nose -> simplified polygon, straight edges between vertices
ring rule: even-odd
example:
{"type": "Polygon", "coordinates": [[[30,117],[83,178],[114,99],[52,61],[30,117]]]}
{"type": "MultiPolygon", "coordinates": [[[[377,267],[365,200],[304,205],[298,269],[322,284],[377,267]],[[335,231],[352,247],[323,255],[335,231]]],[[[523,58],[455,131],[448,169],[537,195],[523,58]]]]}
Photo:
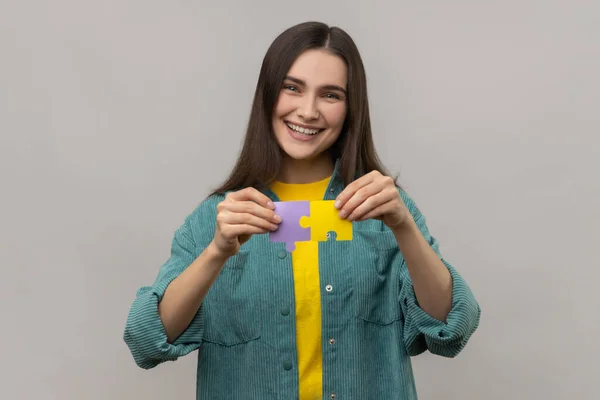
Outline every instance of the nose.
{"type": "Polygon", "coordinates": [[[319,118],[319,112],[317,108],[316,100],[311,96],[305,96],[297,110],[298,116],[305,120],[314,120],[319,118]]]}

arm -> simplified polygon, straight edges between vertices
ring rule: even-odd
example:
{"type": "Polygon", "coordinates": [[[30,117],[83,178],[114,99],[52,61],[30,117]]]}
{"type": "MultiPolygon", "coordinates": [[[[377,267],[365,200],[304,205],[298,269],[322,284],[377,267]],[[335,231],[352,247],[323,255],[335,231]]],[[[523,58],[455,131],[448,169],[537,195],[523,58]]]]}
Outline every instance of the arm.
{"type": "Polygon", "coordinates": [[[162,267],[153,285],[139,290],[130,310],[125,329],[124,338],[136,362],[140,367],[148,369],[168,360],[172,361],[199,348],[204,334],[204,309],[202,303],[208,291],[215,281],[228,258],[239,251],[241,245],[253,235],[275,230],[281,220],[273,211],[274,207],[269,198],[251,187],[228,195],[219,203],[216,196],[204,201],[176,232],[172,244],[171,257],[162,267]],[[202,252],[197,256],[199,248],[202,252]]]}
{"type": "Polygon", "coordinates": [[[445,322],[452,305],[452,278],[448,269],[424,237],[414,220],[411,220],[404,225],[393,230],[394,235],[404,259],[414,290],[417,299],[422,310],[434,318],[445,322]]]}
{"type": "Polygon", "coordinates": [[[347,185],[337,198],[334,206],[340,210],[339,216],[355,222],[373,218],[379,219],[392,230],[404,259],[399,277],[401,286],[399,299],[405,319],[404,328],[404,341],[409,355],[416,355],[428,349],[435,354],[450,357],[456,356],[462,349],[479,324],[480,308],[468,286],[453,268],[441,256],[437,242],[430,234],[423,216],[414,203],[405,192],[396,186],[395,182],[391,177],[382,175],[379,171],[372,171],[347,185]]]}
{"type": "Polygon", "coordinates": [[[428,349],[431,353],[447,357],[453,357],[459,354],[479,325],[481,310],[468,285],[451,265],[444,260],[440,253],[438,241],[431,236],[424,217],[413,202],[405,193],[401,193],[404,202],[413,217],[413,221],[408,222],[404,231],[394,232],[405,261],[400,273],[401,289],[399,300],[405,316],[404,339],[409,355],[417,355],[428,349]]]}
{"type": "Polygon", "coordinates": [[[209,289],[215,281],[227,259],[211,244],[202,252],[198,258],[176,278],[172,282],[167,288],[158,306],[158,312],[167,335],[167,341],[172,344],[187,328],[198,311],[209,289]]]}
{"type": "Polygon", "coordinates": [[[204,296],[218,273],[220,260],[215,259],[209,246],[195,260],[196,245],[192,237],[189,219],[176,231],[172,242],[171,256],[161,268],[153,285],[139,290],[129,312],[124,334],[124,340],[128,346],[137,365],[146,369],[152,368],[165,361],[173,361],[197,349],[200,345],[204,329],[204,318],[201,304],[204,296]]]}

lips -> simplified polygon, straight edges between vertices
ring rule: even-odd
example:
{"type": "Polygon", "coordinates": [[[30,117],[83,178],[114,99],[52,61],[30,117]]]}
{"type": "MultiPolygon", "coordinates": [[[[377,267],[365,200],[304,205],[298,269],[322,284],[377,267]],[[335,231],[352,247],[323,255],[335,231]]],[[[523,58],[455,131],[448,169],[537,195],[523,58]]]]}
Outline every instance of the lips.
{"type": "Polygon", "coordinates": [[[297,141],[302,142],[309,142],[314,140],[320,135],[318,134],[324,130],[322,129],[317,131],[319,132],[315,133],[305,133],[297,132],[299,131],[292,129],[286,122],[285,126],[287,131],[291,138],[297,141]]]}
{"type": "Polygon", "coordinates": [[[325,129],[322,128],[310,126],[302,125],[295,124],[288,121],[284,121],[284,122],[289,129],[297,133],[304,135],[315,135],[319,133],[325,129]]]}

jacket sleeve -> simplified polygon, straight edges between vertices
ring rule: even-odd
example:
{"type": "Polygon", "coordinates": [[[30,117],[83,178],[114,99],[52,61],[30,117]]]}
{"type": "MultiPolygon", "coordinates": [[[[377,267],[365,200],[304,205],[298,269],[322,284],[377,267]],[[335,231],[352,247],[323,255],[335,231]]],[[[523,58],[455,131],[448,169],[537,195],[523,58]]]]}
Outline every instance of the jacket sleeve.
{"type": "Polygon", "coordinates": [[[437,240],[431,236],[424,217],[414,203],[406,194],[401,192],[404,201],[424,237],[438,255],[451,274],[452,280],[452,307],[445,323],[432,317],[420,308],[418,303],[407,267],[403,262],[400,274],[400,303],[405,317],[403,338],[408,354],[414,356],[422,353],[427,350],[434,354],[446,357],[455,357],[461,352],[479,325],[481,309],[470,288],[454,267],[444,260],[440,252],[437,240]]]}
{"type": "Polygon", "coordinates": [[[158,306],[169,284],[194,261],[198,253],[190,222],[191,216],[176,230],[172,241],[170,258],[160,267],[157,277],[152,285],[140,288],[137,292],[127,318],[123,338],[138,366],[145,369],[150,369],[166,361],[173,361],[199,348],[204,333],[204,309],[202,305],[190,324],[184,332],[172,343],[167,343],[167,335],[158,313],[158,306]]]}

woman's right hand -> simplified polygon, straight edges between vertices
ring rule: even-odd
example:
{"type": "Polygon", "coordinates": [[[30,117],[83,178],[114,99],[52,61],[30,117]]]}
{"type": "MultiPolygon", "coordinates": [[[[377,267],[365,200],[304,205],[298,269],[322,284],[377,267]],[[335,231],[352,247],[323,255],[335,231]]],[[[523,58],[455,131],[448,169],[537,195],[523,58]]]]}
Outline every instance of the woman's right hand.
{"type": "Polygon", "coordinates": [[[217,205],[216,229],[213,240],[214,245],[221,255],[228,257],[238,253],[241,245],[247,241],[252,235],[270,232],[277,229],[282,218],[274,213],[274,203],[265,195],[254,188],[250,187],[238,191],[229,193],[222,202],[217,205]]]}

